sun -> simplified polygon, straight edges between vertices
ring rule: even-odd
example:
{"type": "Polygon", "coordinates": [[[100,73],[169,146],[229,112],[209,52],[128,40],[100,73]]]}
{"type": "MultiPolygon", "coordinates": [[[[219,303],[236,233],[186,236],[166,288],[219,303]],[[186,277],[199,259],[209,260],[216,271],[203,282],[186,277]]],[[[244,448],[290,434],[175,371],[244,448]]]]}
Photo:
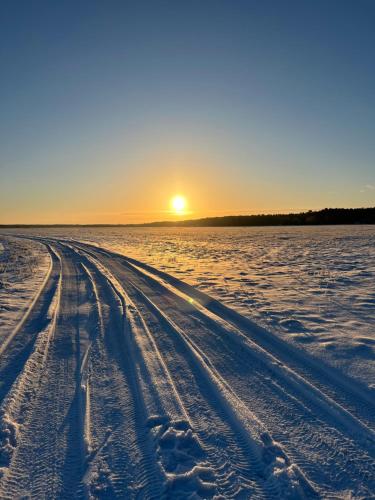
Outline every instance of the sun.
{"type": "Polygon", "coordinates": [[[183,214],[185,211],[186,205],[186,201],[185,197],[180,195],[175,195],[171,200],[170,204],[173,211],[177,214],[183,214]]]}

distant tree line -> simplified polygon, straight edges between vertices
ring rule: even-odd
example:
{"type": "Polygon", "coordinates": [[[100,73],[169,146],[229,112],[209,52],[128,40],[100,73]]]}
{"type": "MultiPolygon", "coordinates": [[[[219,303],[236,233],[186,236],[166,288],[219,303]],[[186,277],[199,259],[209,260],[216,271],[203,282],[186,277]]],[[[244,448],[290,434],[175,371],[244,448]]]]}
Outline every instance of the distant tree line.
{"type": "Polygon", "coordinates": [[[147,224],[147,226],[165,227],[172,226],[192,227],[259,226],[276,226],[299,225],[326,225],[349,224],[375,224],[375,208],[357,208],[353,209],[335,208],[327,208],[319,211],[309,211],[300,213],[256,215],[247,215],[214,217],[192,220],[188,220],[173,222],[159,222],[147,224]]]}
{"type": "Polygon", "coordinates": [[[40,225],[36,224],[32,225],[19,224],[13,225],[0,225],[0,228],[55,227],[223,227],[246,226],[258,226],[323,225],[362,224],[375,224],[375,207],[371,208],[328,208],[318,211],[310,211],[298,213],[280,214],[243,215],[231,216],[213,217],[189,220],[156,222],[141,224],[63,224],[40,225]]]}

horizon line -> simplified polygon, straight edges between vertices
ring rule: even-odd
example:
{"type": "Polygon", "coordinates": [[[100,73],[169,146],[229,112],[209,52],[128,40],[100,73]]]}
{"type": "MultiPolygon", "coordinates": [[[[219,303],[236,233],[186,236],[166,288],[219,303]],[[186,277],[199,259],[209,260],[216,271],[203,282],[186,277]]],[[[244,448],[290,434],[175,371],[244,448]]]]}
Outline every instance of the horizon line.
{"type": "Polygon", "coordinates": [[[172,227],[175,226],[177,227],[186,224],[203,222],[213,220],[218,221],[218,219],[226,220],[224,219],[248,218],[252,219],[259,218],[263,218],[272,217],[270,218],[304,215],[309,214],[311,215],[318,214],[325,211],[352,211],[375,210],[375,206],[371,206],[369,207],[332,207],[315,210],[308,210],[297,212],[286,212],[247,214],[242,214],[218,216],[211,216],[201,217],[194,219],[167,220],[133,223],[12,223],[0,224],[0,228],[39,227],[140,227],[157,226],[159,225],[172,227]]]}

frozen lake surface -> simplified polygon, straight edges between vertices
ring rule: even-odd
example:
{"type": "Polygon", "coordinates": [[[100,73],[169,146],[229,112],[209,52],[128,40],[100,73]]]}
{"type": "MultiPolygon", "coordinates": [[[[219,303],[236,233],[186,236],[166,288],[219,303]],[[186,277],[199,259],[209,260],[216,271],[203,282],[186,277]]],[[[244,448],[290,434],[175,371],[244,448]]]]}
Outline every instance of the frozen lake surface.
{"type": "Polygon", "coordinates": [[[372,363],[372,379],[368,380],[368,360],[374,360],[375,346],[375,227],[337,226],[331,227],[235,228],[213,228],[105,230],[100,231],[82,230],[79,237],[143,261],[177,276],[238,310],[243,314],[291,339],[304,344],[307,349],[318,349],[322,356],[327,356],[336,363],[348,362],[347,369],[355,372],[364,379],[374,384],[375,367],[372,363]],[[359,362],[353,367],[352,356],[359,362]]]}
{"type": "MultiPolygon", "coordinates": [[[[321,226],[316,227],[224,228],[111,228],[49,229],[42,232],[60,237],[71,238],[96,244],[149,264],[176,276],[234,308],[246,316],[282,335],[285,339],[299,343],[305,348],[344,368],[370,385],[375,383],[374,357],[375,345],[375,226],[321,226]]],[[[42,231],[33,229],[34,234],[42,231]]]]}
{"type": "MultiPolygon", "coordinates": [[[[0,236],[0,335],[0,496],[6,498],[31,497],[68,498],[215,498],[370,498],[374,493],[375,440],[374,427],[375,227],[344,226],[340,227],[224,228],[211,229],[79,228],[22,230],[29,239],[0,236]]],[[[14,236],[21,231],[6,231],[14,236]]]]}

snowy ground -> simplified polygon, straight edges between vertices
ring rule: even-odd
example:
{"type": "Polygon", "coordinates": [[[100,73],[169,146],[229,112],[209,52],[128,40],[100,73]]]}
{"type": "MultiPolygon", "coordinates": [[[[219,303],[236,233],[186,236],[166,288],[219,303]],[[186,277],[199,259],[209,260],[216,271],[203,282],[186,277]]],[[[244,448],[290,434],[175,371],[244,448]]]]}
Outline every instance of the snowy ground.
{"type": "Polygon", "coordinates": [[[0,343],[6,338],[22,317],[39,289],[42,285],[50,264],[50,259],[45,247],[39,243],[15,238],[3,238],[0,234],[0,343]]]}
{"type": "MultiPolygon", "coordinates": [[[[0,498],[213,498],[370,498],[375,494],[374,471],[375,438],[374,429],[374,249],[375,227],[307,228],[200,230],[72,230],[48,231],[59,240],[43,237],[52,264],[43,289],[19,327],[12,330],[0,347],[0,439],[0,498]],[[111,253],[103,247],[127,254],[133,259],[111,253]],[[94,241],[94,247],[73,240],[94,241]]],[[[8,244],[6,240],[0,258],[4,258],[8,244]]],[[[36,245],[25,239],[18,245],[36,245]]]]}
{"type": "Polygon", "coordinates": [[[48,234],[90,242],[142,261],[172,274],[204,291],[287,340],[300,346],[369,385],[375,384],[375,240],[375,226],[333,226],[328,227],[236,228],[188,228],[182,229],[116,228],[48,229],[48,234]]]}

